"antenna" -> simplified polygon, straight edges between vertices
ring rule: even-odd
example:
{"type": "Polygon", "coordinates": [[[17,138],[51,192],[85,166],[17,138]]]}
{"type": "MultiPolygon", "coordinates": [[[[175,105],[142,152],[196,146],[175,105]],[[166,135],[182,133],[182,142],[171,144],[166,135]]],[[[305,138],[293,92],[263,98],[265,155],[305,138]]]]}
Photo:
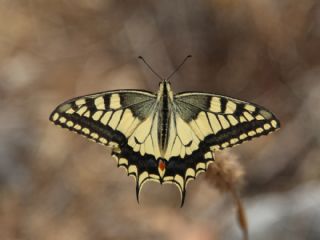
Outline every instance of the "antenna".
{"type": "Polygon", "coordinates": [[[162,78],[158,73],[154,71],[152,67],[148,64],[142,56],[138,56],[138,59],[142,60],[149,69],[162,81],[163,80],[163,76],[162,78]]]}
{"type": "Polygon", "coordinates": [[[189,55],[184,58],[184,59],[176,69],[165,79],[168,80],[183,66],[187,59],[192,57],[192,55],[189,55]]]}

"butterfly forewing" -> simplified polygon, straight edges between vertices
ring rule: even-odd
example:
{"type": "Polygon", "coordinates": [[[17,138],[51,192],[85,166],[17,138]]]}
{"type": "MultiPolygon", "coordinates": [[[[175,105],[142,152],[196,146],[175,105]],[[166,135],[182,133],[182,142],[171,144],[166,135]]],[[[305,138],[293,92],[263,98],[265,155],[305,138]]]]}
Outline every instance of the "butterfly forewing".
{"type": "Polygon", "coordinates": [[[223,96],[204,93],[183,93],[175,96],[175,101],[177,112],[185,122],[189,124],[198,137],[202,140],[201,144],[213,151],[219,150],[239,144],[244,141],[246,141],[258,136],[265,135],[279,128],[280,127],[280,123],[272,113],[264,108],[254,104],[223,96]]]}

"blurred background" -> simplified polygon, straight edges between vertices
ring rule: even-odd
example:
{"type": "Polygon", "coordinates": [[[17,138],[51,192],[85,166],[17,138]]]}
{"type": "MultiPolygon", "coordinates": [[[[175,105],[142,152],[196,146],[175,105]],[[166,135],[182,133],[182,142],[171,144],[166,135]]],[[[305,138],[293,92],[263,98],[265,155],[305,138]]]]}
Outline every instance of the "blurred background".
{"type": "Polygon", "coordinates": [[[60,103],[72,97],[106,90],[135,88],[157,91],[158,80],[137,58],[140,54],[163,76],[169,75],[187,54],[194,55],[171,81],[175,91],[207,91],[254,102],[273,111],[283,124],[280,131],[244,144],[217,156],[220,161],[231,158],[242,177],[240,191],[247,213],[251,238],[256,240],[299,239],[313,240],[320,239],[320,151],[319,147],[320,127],[320,0],[226,0],[182,1],[50,0],[0,0],[0,239],[8,240],[41,239],[55,240],[164,239],[209,240],[242,239],[235,215],[235,208],[230,193],[219,191],[204,173],[188,185],[185,205],[181,210],[179,193],[175,186],[147,183],[140,196],[140,205],[136,203],[134,179],[126,176],[124,169],[117,169],[115,160],[110,157],[110,150],[65,130],[53,126],[48,120],[49,114],[60,103]]]}

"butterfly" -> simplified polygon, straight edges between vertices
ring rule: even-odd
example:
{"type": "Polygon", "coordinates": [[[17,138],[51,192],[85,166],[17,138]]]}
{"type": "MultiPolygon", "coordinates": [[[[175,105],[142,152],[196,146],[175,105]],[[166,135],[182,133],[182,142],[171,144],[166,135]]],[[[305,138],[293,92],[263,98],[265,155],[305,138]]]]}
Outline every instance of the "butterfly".
{"type": "MultiPolygon", "coordinates": [[[[108,91],[77,97],[60,104],[50,115],[50,120],[55,124],[75,132],[101,144],[112,148],[112,155],[117,161],[118,167],[124,167],[129,175],[135,176],[136,184],[136,196],[139,203],[139,194],[144,184],[149,181],[155,181],[162,184],[171,183],[177,186],[181,194],[181,207],[184,203],[187,184],[198,176],[200,172],[205,172],[213,161],[215,152],[234,146],[262,135],[266,135],[280,128],[280,122],[270,111],[256,104],[229,97],[210,93],[194,92],[173,93],[169,79],[177,70],[165,79],[161,78],[158,93],[141,90],[120,90],[108,91]]],[[[142,59],[155,74],[151,66],[142,59]]],[[[177,69],[182,66],[186,58],[177,69]]]]}

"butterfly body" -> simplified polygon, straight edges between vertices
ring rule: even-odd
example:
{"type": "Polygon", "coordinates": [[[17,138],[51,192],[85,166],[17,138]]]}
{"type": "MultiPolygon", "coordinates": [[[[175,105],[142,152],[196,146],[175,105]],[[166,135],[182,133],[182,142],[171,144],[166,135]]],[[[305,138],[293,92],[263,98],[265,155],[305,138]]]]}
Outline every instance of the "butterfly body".
{"type": "Polygon", "coordinates": [[[148,181],[155,181],[161,183],[174,183],[180,191],[183,205],[187,183],[200,173],[205,171],[214,160],[214,153],[219,150],[236,145],[256,137],[267,134],[279,128],[281,124],[271,112],[255,104],[223,96],[208,93],[190,92],[174,94],[169,81],[164,80],[160,83],[158,92],[154,94],[150,92],[139,90],[115,90],[78,97],[67,101],[59,105],[50,116],[50,120],[58,125],[78,133],[94,141],[112,148],[112,155],[117,159],[118,165],[125,168],[129,174],[136,178],[136,192],[138,200],[141,187],[148,181]]]}
{"type": "Polygon", "coordinates": [[[158,103],[159,106],[157,111],[159,112],[159,124],[160,126],[158,130],[158,136],[160,144],[161,154],[162,157],[164,157],[168,142],[168,138],[170,126],[170,119],[172,110],[173,100],[173,94],[171,90],[170,85],[167,81],[160,82],[160,86],[157,99],[158,103]]]}

